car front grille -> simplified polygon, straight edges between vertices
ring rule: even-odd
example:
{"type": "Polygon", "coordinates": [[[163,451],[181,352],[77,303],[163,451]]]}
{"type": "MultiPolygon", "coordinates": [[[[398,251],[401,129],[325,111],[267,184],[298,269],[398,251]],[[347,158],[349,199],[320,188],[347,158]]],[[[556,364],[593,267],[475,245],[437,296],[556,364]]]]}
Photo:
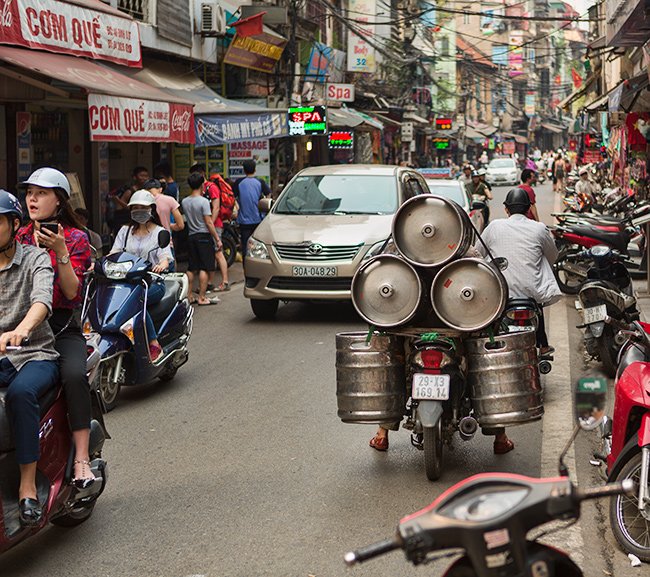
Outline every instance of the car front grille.
{"type": "Polygon", "coordinates": [[[348,291],[351,289],[352,277],[287,277],[273,276],[268,284],[269,289],[305,291],[348,291]]]}
{"type": "Polygon", "coordinates": [[[279,257],[285,260],[316,262],[335,260],[340,261],[352,261],[358,253],[363,244],[352,245],[326,246],[315,243],[289,244],[284,243],[275,243],[274,247],[279,257]]]}

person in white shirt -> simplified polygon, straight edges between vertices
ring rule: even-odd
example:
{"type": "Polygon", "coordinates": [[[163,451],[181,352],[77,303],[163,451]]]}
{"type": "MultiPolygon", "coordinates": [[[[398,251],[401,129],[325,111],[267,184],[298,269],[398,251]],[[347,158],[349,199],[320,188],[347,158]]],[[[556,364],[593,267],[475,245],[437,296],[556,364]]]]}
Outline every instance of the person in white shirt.
{"type": "Polygon", "coordinates": [[[588,196],[590,202],[594,200],[593,196],[596,191],[596,186],[589,178],[589,171],[587,167],[582,167],[579,171],[579,179],[575,186],[575,192],[579,194],[583,194],[588,196]]]}
{"type": "MultiPolygon", "coordinates": [[[[543,223],[527,218],[526,214],[530,208],[530,198],[526,191],[520,188],[514,188],[509,191],[504,202],[508,219],[498,219],[491,222],[482,233],[481,238],[494,257],[505,257],[508,261],[508,266],[503,273],[508,285],[510,298],[529,298],[534,300],[542,307],[547,306],[559,300],[562,294],[552,271],[552,265],[557,258],[558,252],[551,234],[543,223]]],[[[542,312],[540,316],[537,334],[537,343],[540,348],[540,354],[550,354],[555,350],[549,346],[542,312]]],[[[515,444],[506,437],[505,429],[495,437],[494,448],[495,453],[504,453],[513,449],[515,444]]],[[[474,248],[483,256],[487,256],[487,251],[481,242],[477,242],[474,248]]]]}

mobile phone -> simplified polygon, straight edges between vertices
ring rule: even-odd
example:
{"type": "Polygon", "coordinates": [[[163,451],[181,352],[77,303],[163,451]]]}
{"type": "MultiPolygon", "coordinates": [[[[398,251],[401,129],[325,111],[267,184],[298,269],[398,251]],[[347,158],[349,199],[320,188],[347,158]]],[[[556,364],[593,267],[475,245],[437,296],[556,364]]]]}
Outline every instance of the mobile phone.
{"type": "Polygon", "coordinates": [[[41,228],[49,231],[53,233],[54,234],[58,234],[58,223],[56,222],[41,222],[40,225],[41,228]]]}

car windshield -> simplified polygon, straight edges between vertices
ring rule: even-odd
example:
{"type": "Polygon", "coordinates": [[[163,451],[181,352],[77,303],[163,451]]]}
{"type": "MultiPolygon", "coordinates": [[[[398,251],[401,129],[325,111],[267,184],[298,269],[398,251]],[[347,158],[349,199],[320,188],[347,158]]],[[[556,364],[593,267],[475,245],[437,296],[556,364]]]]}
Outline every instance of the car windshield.
{"type": "Polygon", "coordinates": [[[515,162],[511,159],[493,159],[489,164],[489,168],[515,168],[515,162]]]}
{"type": "Polygon", "coordinates": [[[456,183],[451,185],[447,185],[434,182],[427,182],[431,194],[437,195],[454,201],[462,207],[466,206],[467,198],[460,183],[456,183]]]}
{"type": "Polygon", "coordinates": [[[301,214],[305,215],[336,214],[394,214],[398,206],[398,196],[395,177],[391,175],[380,176],[360,175],[311,175],[309,176],[299,176],[288,186],[279,199],[274,212],[278,214],[301,214]]]}

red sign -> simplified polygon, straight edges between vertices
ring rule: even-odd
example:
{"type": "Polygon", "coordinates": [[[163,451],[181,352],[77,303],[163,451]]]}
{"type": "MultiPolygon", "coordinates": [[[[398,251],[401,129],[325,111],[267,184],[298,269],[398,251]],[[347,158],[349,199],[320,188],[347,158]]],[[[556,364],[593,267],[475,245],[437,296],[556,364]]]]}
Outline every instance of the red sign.
{"type": "Polygon", "coordinates": [[[244,37],[236,35],[229,47],[223,61],[224,63],[260,71],[268,73],[273,71],[278,61],[281,57],[288,40],[271,34],[263,33],[258,35],[244,37]]]}
{"type": "Polygon", "coordinates": [[[90,133],[92,141],[172,142],[195,143],[193,107],[188,105],[94,94],[88,95],[90,133]]]}
{"type": "Polygon", "coordinates": [[[441,130],[451,130],[452,126],[452,119],[450,118],[436,118],[436,129],[441,130]]]}
{"type": "Polygon", "coordinates": [[[336,149],[349,149],[353,148],[353,133],[349,131],[337,131],[329,133],[328,138],[328,144],[329,148],[336,149]]]}
{"type": "Polygon", "coordinates": [[[584,164],[594,163],[598,163],[602,161],[602,158],[599,150],[588,149],[584,151],[583,160],[584,164]]]}
{"type": "Polygon", "coordinates": [[[80,6],[54,0],[0,0],[0,43],[20,46],[105,60],[133,67],[142,67],[142,62],[138,24],[133,20],[104,12],[87,9],[80,6]]]}

